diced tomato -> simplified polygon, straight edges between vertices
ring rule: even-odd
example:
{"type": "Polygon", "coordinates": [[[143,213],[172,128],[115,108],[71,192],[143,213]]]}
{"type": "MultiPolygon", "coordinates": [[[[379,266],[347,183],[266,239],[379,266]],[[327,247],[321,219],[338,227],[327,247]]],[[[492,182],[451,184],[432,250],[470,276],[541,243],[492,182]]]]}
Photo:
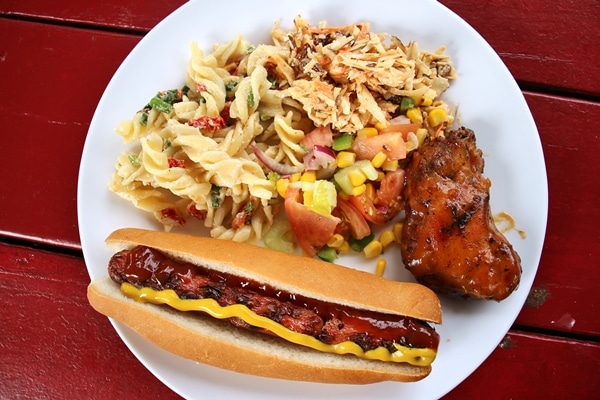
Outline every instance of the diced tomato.
{"type": "Polygon", "coordinates": [[[397,170],[386,173],[380,184],[379,188],[377,191],[377,202],[389,208],[395,209],[402,205],[402,198],[405,181],[405,169],[399,169],[397,170]]]}
{"type": "Polygon", "coordinates": [[[201,82],[196,84],[196,92],[200,93],[207,90],[207,88],[205,84],[201,82]]]}
{"type": "Polygon", "coordinates": [[[195,203],[190,203],[188,207],[187,208],[188,212],[191,216],[200,220],[205,220],[207,216],[207,210],[200,210],[197,208],[195,203]]]}
{"type": "Polygon", "coordinates": [[[231,225],[233,229],[239,229],[245,225],[250,224],[252,218],[256,212],[260,202],[258,198],[251,197],[245,205],[235,216],[233,220],[231,225]]]}
{"type": "Polygon", "coordinates": [[[388,126],[380,132],[380,135],[386,133],[394,132],[398,132],[402,133],[402,138],[406,141],[409,133],[411,132],[415,133],[419,129],[421,125],[417,123],[410,123],[408,124],[392,124],[388,126]]]}
{"type": "Polygon", "coordinates": [[[168,159],[168,164],[169,168],[173,168],[177,167],[180,168],[184,168],[185,164],[184,160],[177,159],[170,157],[168,159]]]}
{"type": "Polygon", "coordinates": [[[208,132],[215,132],[224,128],[225,128],[226,124],[225,120],[219,115],[215,117],[203,116],[196,119],[188,121],[188,125],[195,127],[208,132]]]}
{"type": "Polygon", "coordinates": [[[388,222],[396,216],[401,210],[403,206],[403,200],[402,196],[404,187],[404,180],[405,174],[404,170],[400,169],[399,170],[387,173],[381,182],[378,189],[374,191],[373,197],[369,197],[368,191],[356,196],[350,196],[350,200],[351,204],[358,209],[366,220],[375,224],[382,225],[388,222]]]}
{"type": "Polygon", "coordinates": [[[160,222],[166,225],[171,225],[171,226],[175,225],[186,226],[186,220],[182,217],[179,214],[175,208],[166,208],[154,213],[155,215],[160,221],[160,222]]]}
{"type": "Polygon", "coordinates": [[[221,111],[220,113],[221,119],[222,117],[226,124],[228,124],[231,118],[230,115],[230,108],[232,103],[233,102],[229,101],[225,103],[224,107],[221,111]]]}
{"type": "Polygon", "coordinates": [[[301,192],[299,188],[293,188],[291,187],[287,190],[284,204],[287,217],[295,237],[299,245],[308,256],[313,257],[317,254],[317,251],[325,245],[333,235],[337,226],[340,221],[338,218],[324,216],[309,209],[303,204],[298,201],[301,197],[301,192]]]}
{"type": "MultiPolygon", "coordinates": [[[[337,207],[340,211],[342,222],[340,223],[348,227],[353,238],[360,240],[370,234],[371,230],[367,222],[359,210],[348,201],[340,198],[337,199],[337,207]]],[[[344,233],[343,236],[347,236],[344,233]]]]}
{"type": "Polygon", "coordinates": [[[371,160],[377,154],[380,152],[384,152],[389,160],[398,160],[406,158],[406,146],[401,132],[390,132],[386,133],[381,133],[375,136],[369,137],[365,137],[357,136],[352,145],[351,150],[356,154],[356,158],[360,160],[371,160]]]}
{"type": "Polygon", "coordinates": [[[314,146],[318,146],[331,147],[333,140],[333,133],[330,126],[328,125],[324,127],[318,127],[314,129],[310,132],[305,135],[300,142],[300,145],[310,150],[314,148],[314,146]]]}

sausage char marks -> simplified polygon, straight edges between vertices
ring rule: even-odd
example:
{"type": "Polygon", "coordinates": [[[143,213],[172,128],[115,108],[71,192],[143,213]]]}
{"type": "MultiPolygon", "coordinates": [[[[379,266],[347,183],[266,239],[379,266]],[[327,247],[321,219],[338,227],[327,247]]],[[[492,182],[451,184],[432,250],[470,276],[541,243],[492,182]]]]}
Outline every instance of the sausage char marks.
{"type": "MultiPolygon", "coordinates": [[[[139,288],[146,287],[156,290],[173,289],[181,299],[214,299],[223,307],[236,304],[242,304],[259,316],[267,317],[292,331],[314,337],[324,343],[333,345],[348,341],[352,341],[366,351],[385,346],[392,353],[398,350],[394,344],[408,347],[438,349],[439,335],[425,322],[411,318],[355,309],[307,298],[295,293],[289,293],[246,279],[187,263],[177,261],[154,249],[144,246],[137,246],[130,250],[123,250],[115,254],[109,262],[108,271],[112,280],[118,283],[127,282],[139,288]]],[[[241,328],[256,330],[266,334],[273,334],[267,330],[251,326],[239,318],[229,318],[230,323],[241,328]]]]}

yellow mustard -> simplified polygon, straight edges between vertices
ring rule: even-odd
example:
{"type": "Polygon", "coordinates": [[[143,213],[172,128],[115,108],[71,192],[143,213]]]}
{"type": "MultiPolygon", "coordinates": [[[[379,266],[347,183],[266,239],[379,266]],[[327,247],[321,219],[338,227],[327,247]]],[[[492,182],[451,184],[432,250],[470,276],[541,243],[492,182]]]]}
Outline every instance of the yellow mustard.
{"type": "Polygon", "coordinates": [[[143,288],[139,289],[126,282],[121,285],[122,292],[127,296],[141,302],[147,302],[155,304],[166,304],[180,311],[197,311],[206,313],[215,318],[222,319],[237,317],[253,326],[269,330],[278,336],[290,342],[324,352],[340,354],[351,354],[364,359],[391,362],[405,362],[417,366],[429,366],[434,360],[437,352],[432,349],[412,348],[395,344],[398,351],[391,353],[384,346],[366,352],[354,342],[348,341],[333,345],[326,344],[311,336],[292,331],[280,324],[266,317],[259,316],[244,305],[238,304],[222,307],[213,299],[180,299],[174,290],[165,290],[157,291],[150,288],[143,288]]]}

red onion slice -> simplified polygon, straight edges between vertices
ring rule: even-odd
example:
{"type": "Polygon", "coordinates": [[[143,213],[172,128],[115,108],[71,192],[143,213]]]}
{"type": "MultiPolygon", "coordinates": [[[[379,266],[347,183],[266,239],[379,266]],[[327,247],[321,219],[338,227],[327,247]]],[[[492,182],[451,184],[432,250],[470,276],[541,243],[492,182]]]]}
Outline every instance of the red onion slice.
{"type": "Polygon", "coordinates": [[[292,166],[280,163],[277,162],[269,157],[259,148],[255,144],[250,144],[253,151],[258,160],[262,162],[268,169],[281,175],[282,176],[288,176],[293,174],[302,172],[305,168],[302,166],[292,166]]]}
{"type": "Polygon", "coordinates": [[[335,162],[335,156],[334,152],[330,149],[326,147],[318,145],[315,145],[312,150],[305,154],[304,158],[303,158],[305,169],[310,170],[318,170],[330,167],[331,164],[335,162]]]}

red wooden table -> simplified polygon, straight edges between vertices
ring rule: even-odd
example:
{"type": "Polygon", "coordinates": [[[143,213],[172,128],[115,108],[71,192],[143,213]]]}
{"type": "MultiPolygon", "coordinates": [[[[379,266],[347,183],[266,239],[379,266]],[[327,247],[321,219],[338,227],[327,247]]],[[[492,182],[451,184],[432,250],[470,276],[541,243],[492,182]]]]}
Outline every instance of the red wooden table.
{"type": "MultiPolygon", "coordinates": [[[[181,4],[183,0],[164,0],[151,5],[146,2],[110,0],[92,3],[61,0],[53,2],[4,0],[0,5],[0,125],[2,129],[0,172],[0,398],[178,398],[133,357],[105,318],[91,309],[84,294],[89,280],[81,253],[76,214],[76,188],[80,155],[93,112],[108,81],[128,52],[156,23],[181,4]]],[[[596,0],[533,0],[526,2],[441,0],[446,5],[478,30],[504,60],[522,88],[538,127],[546,160],[549,185],[549,214],[547,234],[539,270],[527,302],[509,333],[482,366],[445,398],[449,399],[478,398],[593,398],[600,392],[597,376],[600,369],[600,174],[599,170],[600,72],[600,3],[596,0]]]]}

